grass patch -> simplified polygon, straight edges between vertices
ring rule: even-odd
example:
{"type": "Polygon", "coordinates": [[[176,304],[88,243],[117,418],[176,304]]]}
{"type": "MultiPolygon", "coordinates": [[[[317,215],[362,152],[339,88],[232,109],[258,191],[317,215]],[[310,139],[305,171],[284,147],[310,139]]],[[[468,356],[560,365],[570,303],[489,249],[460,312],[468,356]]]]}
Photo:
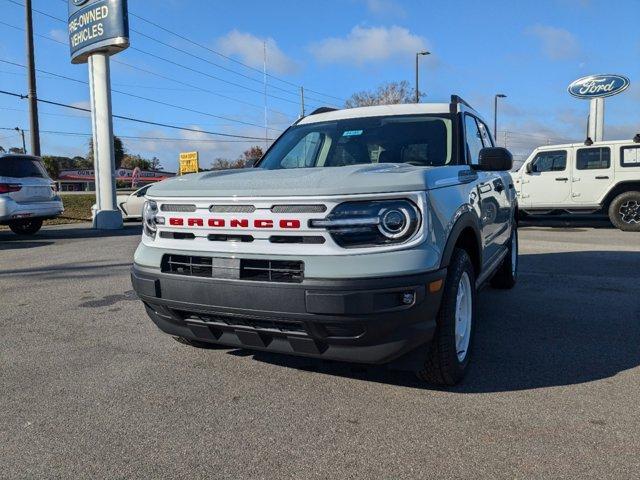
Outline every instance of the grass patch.
{"type": "Polygon", "coordinates": [[[89,222],[92,220],[91,209],[96,200],[94,193],[82,194],[66,194],[62,193],[61,196],[65,211],[60,217],[45,221],[45,225],[52,225],[89,222]]]}

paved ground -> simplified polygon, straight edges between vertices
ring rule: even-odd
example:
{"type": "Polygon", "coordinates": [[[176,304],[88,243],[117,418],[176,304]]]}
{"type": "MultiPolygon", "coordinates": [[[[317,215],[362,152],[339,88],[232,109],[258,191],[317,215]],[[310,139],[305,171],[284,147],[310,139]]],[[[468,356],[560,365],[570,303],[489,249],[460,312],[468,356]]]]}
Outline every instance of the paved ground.
{"type": "Polygon", "coordinates": [[[5,478],[374,478],[638,478],[640,466],[640,237],[588,222],[568,225],[563,221],[530,226],[521,230],[521,282],[512,292],[483,291],[474,365],[465,383],[450,392],[426,388],[405,374],[240,351],[202,351],[179,345],[155,329],[131,290],[127,273],[140,228],[132,224],[121,235],[84,238],[87,232],[79,227],[50,227],[32,240],[22,240],[0,231],[0,477],[5,478]]]}

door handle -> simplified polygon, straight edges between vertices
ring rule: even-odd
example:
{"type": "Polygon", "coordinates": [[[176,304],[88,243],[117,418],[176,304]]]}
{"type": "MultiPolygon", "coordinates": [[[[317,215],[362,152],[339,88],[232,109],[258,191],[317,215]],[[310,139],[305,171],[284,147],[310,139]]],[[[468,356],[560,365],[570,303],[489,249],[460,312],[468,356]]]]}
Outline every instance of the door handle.
{"type": "Polygon", "coordinates": [[[555,180],[558,181],[566,181],[564,182],[568,181],[568,178],[566,177],[556,177],[555,180]]]}
{"type": "Polygon", "coordinates": [[[599,179],[609,179],[609,176],[597,176],[594,178],[599,179]]]}

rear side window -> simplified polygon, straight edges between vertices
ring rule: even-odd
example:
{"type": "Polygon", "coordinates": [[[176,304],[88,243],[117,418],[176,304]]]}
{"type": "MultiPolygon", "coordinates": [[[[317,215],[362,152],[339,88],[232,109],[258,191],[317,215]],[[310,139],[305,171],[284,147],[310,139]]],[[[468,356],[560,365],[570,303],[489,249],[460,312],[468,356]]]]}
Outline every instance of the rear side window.
{"type": "Polygon", "coordinates": [[[532,172],[539,173],[553,171],[563,171],[566,169],[567,153],[566,151],[549,151],[547,152],[542,152],[538,153],[532,162],[532,172]]]}
{"type": "Polygon", "coordinates": [[[479,155],[480,151],[483,147],[482,137],[477,124],[475,118],[469,115],[465,115],[465,124],[467,148],[468,157],[471,165],[477,165],[479,161],[479,155]]]}
{"type": "Polygon", "coordinates": [[[638,146],[629,146],[621,148],[620,162],[622,167],[640,167],[640,145],[638,146]]]}
{"type": "Polygon", "coordinates": [[[30,177],[45,178],[48,176],[45,169],[39,161],[34,159],[22,157],[4,157],[0,159],[0,176],[18,178],[26,178],[30,177]]]}
{"type": "Polygon", "coordinates": [[[610,150],[607,146],[603,148],[598,148],[580,149],[577,153],[577,169],[580,170],[607,169],[610,167],[610,150]]]}

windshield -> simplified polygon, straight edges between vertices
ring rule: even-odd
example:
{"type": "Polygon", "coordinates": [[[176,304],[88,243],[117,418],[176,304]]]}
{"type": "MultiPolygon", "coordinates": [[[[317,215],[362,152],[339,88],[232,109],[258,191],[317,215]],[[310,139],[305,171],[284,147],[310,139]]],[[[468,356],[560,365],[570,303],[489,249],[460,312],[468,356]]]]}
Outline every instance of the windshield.
{"type": "Polygon", "coordinates": [[[390,116],[349,119],[295,126],[288,130],[264,156],[258,167],[268,169],[281,169],[323,167],[336,167],[363,164],[394,163],[404,163],[419,166],[443,166],[451,163],[452,127],[452,119],[442,116],[390,116]]]}
{"type": "Polygon", "coordinates": [[[33,158],[25,157],[0,157],[0,176],[4,177],[21,178],[27,178],[31,177],[42,178],[47,178],[48,176],[41,162],[33,158]]]}

